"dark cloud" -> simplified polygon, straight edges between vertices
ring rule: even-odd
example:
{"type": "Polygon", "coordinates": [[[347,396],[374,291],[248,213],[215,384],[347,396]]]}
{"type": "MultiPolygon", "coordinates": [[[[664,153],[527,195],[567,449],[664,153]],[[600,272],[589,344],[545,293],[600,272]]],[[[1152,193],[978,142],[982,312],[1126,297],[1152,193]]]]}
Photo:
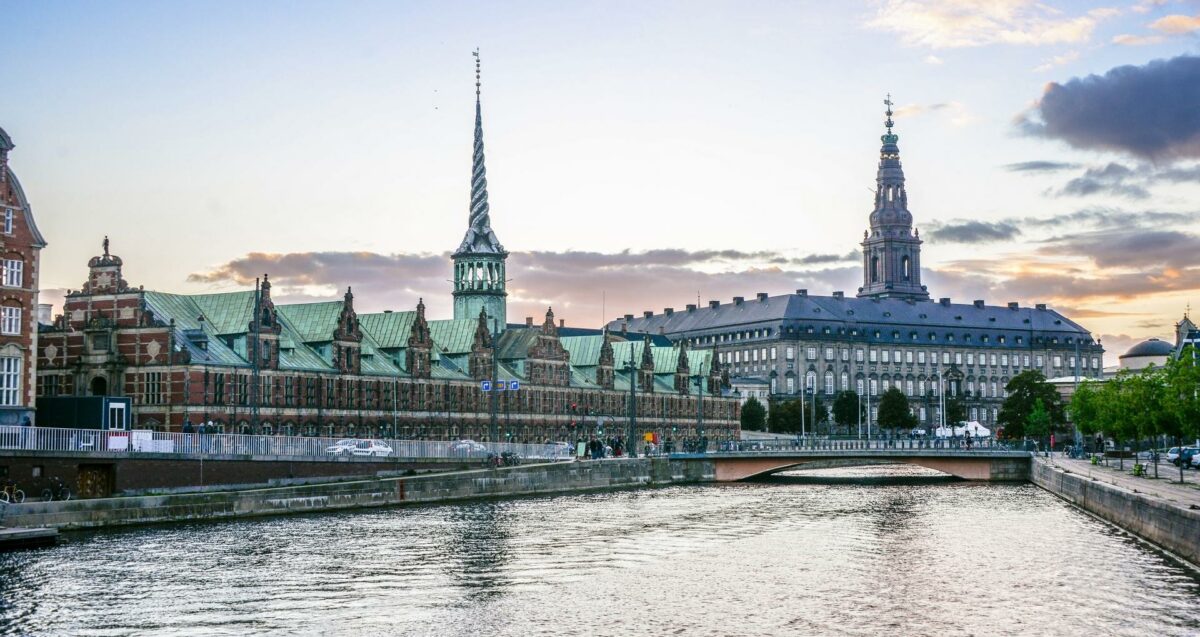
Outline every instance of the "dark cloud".
{"type": "Polygon", "coordinates": [[[1075,255],[1089,258],[1100,268],[1131,268],[1164,267],[1175,269],[1200,268],[1200,237],[1187,232],[1176,230],[1152,230],[1144,228],[1123,228],[1077,233],[1048,239],[1038,252],[1049,255],[1075,255]]]}
{"type": "Polygon", "coordinates": [[[1069,181],[1054,194],[1058,196],[1086,196],[1096,194],[1105,194],[1135,199],[1145,199],[1151,195],[1144,187],[1132,182],[1143,178],[1141,173],[1121,164],[1110,163],[1103,167],[1087,169],[1084,174],[1069,181]]]}
{"type": "Polygon", "coordinates": [[[1026,218],[1015,222],[1024,227],[1077,227],[1083,225],[1098,227],[1156,227],[1165,224],[1188,224],[1200,219],[1200,212],[1166,212],[1149,210],[1145,211],[1128,211],[1118,208],[1095,207],[1081,209],[1073,212],[1038,218],[1026,218]]]}
{"type": "MultiPolygon", "coordinates": [[[[570,324],[596,326],[621,314],[671,306],[682,309],[686,304],[713,299],[727,300],[735,296],[749,296],[757,292],[785,293],[801,287],[817,290],[858,290],[859,267],[821,267],[858,259],[857,253],[816,255],[794,258],[774,252],[746,252],[727,250],[694,251],[666,249],[643,252],[536,251],[511,253],[508,262],[510,319],[517,320],[524,316],[540,316],[549,305],[570,324]]],[[[193,283],[208,283],[218,288],[253,285],[254,278],[269,272],[275,298],[283,303],[335,299],[346,286],[354,286],[357,309],[364,312],[415,307],[418,298],[424,298],[432,317],[447,317],[451,312],[450,255],[319,252],[280,254],[253,253],[188,277],[193,283]]]]}
{"type": "Polygon", "coordinates": [[[967,221],[954,221],[943,223],[936,223],[930,226],[926,236],[932,240],[943,243],[979,244],[1012,239],[1021,234],[1019,227],[1013,223],[1008,221],[990,222],[969,220],[967,221]]]}
{"type": "Polygon", "coordinates": [[[1185,55],[1167,60],[1155,60],[1143,66],[1123,66],[1112,69],[1104,74],[1072,79],[1063,84],[1050,83],[1031,112],[1017,117],[1016,126],[1024,133],[1063,141],[1076,148],[1120,152],[1144,159],[1163,161],[1200,157],[1200,61],[1200,57],[1185,55]]]}
{"type": "Polygon", "coordinates": [[[1008,164],[1003,167],[1007,170],[1014,172],[1053,172],[1079,168],[1081,165],[1074,163],[1037,160],[1008,164]]]}

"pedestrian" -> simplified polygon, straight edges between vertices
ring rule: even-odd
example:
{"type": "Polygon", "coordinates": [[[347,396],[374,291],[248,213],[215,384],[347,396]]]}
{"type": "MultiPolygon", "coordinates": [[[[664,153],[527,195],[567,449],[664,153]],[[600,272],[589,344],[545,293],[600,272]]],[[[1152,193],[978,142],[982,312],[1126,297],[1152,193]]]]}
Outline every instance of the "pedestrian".
{"type": "Polygon", "coordinates": [[[22,422],[22,430],[23,446],[27,448],[31,448],[32,438],[32,422],[29,416],[25,415],[22,422]]]}

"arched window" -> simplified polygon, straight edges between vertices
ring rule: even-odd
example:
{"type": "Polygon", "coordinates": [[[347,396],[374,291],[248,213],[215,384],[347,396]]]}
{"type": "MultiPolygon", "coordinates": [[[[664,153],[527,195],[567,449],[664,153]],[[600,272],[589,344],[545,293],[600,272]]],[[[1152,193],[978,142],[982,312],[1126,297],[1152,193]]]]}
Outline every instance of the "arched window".
{"type": "Polygon", "coordinates": [[[844,391],[849,389],[849,377],[847,372],[842,372],[840,378],[840,384],[839,388],[844,391]]]}
{"type": "Polygon", "coordinates": [[[816,375],[814,371],[810,371],[806,373],[805,386],[806,390],[811,391],[815,390],[816,375]]]}
{"type": "Polygon", "coordinates": [[[908,255],[903,256],[901,261],[902,265],[903,277],[905,281],[911,280],[911,263],[908,255]]]}
{"type": "Polygon", "coordinates": [[[835,389],[834,380],[834,373],[831,371],[827,371],[824,375],[824,393],[827,395],[832,395],[835,389]]]}
{"type": "Polygon", "coordinates": [[[880,265],[878,256],[873,256],[871,259],[870,275],[872,283],[876,283],[879,279],[880,265]]]}

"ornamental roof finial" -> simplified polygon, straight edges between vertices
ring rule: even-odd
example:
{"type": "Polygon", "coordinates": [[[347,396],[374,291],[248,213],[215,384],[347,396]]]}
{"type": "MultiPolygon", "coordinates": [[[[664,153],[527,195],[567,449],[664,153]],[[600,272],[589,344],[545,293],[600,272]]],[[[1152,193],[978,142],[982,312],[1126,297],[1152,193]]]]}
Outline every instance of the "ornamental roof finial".
{"type": "Polygon", "coordinates": [[[109,247],[110,243],[107,235],[106,234],[102,242],[103,250],[103,256],[107,258],[111,255],[109,255],[109,247]]]}
{"type": "Polygon", "coordinates": [[[887,131],[885,135],[881,137],[881,141],[886,144],[895,144],[898,140],[898,136],[893,133],[894,122],[892,118],[894,114],[892,108],[894,105],[889,91],[884,102],[886,106],[886,117],[885,124],[887,131]]]}
{"type": "Polygon", "coordinates": [[[476,60],[476,84],[477,102],[479,101],[481,92],[481,64],[479,48],[477,47],[472,54],[476,60]]]}

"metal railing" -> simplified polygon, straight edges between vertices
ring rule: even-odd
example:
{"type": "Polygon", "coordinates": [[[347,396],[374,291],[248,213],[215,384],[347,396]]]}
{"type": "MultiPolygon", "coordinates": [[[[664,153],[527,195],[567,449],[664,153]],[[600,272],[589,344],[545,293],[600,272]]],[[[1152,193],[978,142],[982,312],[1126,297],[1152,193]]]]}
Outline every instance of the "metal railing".
{"type": "Polygon", "coordinates": [[[302,437],[298,436],[159,432],[147,430],[129,431],[10,426],[0,426],[0,450],[16,450],[74,452],[100,452],[133,455],[148,453],[164,453],[196,458],[217,455],[265,456],[316,459],[360,457],[419,459],[473,460],[484,461],[491,455],[514,453],[526,460],[568,460],[573,458],[573,449],[564,443],[529,444],[511,443],[482,443],[462,440],[452,441],[408,440],[369,438],[302,437]]]}
{"type": "Polygon", "coordinates": [[[1020,444],[1012,446],[992,438],[986,438],[888,437],[861,438],[853,437],[797,437],[787,438],[731,441],[710,445],[710,452],[734,452],[843,451],[877,450],[881,451],[910,450],[970,452],[989,452],[1022,450],[1020,444]]]}

